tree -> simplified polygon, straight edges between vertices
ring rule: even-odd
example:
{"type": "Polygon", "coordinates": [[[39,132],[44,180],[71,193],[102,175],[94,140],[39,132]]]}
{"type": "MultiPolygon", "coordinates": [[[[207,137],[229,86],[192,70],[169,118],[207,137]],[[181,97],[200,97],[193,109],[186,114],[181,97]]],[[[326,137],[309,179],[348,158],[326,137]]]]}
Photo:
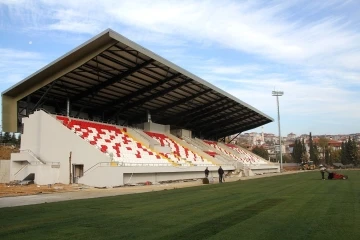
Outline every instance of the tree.
{"type": "Polygon", "coordinates": [[[318,142],[320,149],[321,147],[322,153],[322,159],[325,160],[326,163],[325,156],[326,152],[328,149],[329,140],[327,138],[323,137],[321,137],[318,142]]]}
{"type": "Polygon", "coordinates": [[[348,140],[345,144],[345,155],[347,164],[355,164],[355,166],[358,162],[358,149],[356,141],[349,136],[348,140]]]}
{"type": "Polygon", "coordinates": [[[9,143],[11,140],[11,136],[9,132],[5,132],[3,136],[3,143],[9,143]]]}
{"type": "Polygon", "coordinates": [[[355,165],[358,165],[360,161],[360,154],[358,145],[356,141],[355,140],[354,138],[353,140],[353,144],[354,144],[353,148],[355,149],[353,149],[354,155],[355,165]]]}
{"type": "Polygon", "coordinates": [[[341,149],[341,157],[340,159],[342,164],[345,164],[343,165],[347,164],[346,155],[346,146],[345,142],[342,142],[341,149]]]}
{"type": "Polygon", "coordinates": [[[302,140],[302,146],[303,150],[302,148],[303,151],[302,152],[303,154],[302,159],[303,157],[302,161],[305,162],[304,159],[306,158],[307,160],[307,154],[305,142],[304,137],[302,140]]]}
{"type": "Polygon", "coordinates": [[[313,139],[312,138],[311,132],[310,131],[309,142],[309,147],[310,161],[313,161],[315,165],[318,165],[319,161],[318,160],[318,155],[317,146],[313,143],[313,139]]]}
{"type": "Polygon", "coordinates": [[[21,141],[21,134],[19,134],[19,136],[17,140],[17,145],[19,145],[20,147],[21,141]]]}
{"type": "Polygon", "coordinates": [[[330,151],[327,147],[324,154],[325,155],[324,158],[326,164],[331,165],[332,164],[330,160],[330,151]]]}
{"type": "Polygon", "coordinates": [[[17,144],[17,140],[16,135],[15,133],[12,133],[10,143],[15,144],[17,144]]]}
{"type": "Polygon", "coordinates": [[[345,153],[346,159],[347,164],[349,164],[353,163],[353,145],[351,137],[349,135],[348,141],[344,144],[346,145],[346,149],[345,153]]]}
{"type": "Polygon", "coordinates": [[[293,162],[293,158],[292,160],[291,155],[287,154],[283,154],[283,163],[289,163],[293,162]]]}
{"type": "Polygon", "coordinates": [[[317,144],[314,144],[314,156],[313,160],[315,165],[321,164],[320,163],[319,156],[319,152],[318,148],[319,149],[317,144]]]}
{"type": "Polygon", "coordinates": [[[267,150],[265,150],[262,146],[260,147],[257,146],[253,148],[252,151],[255,154],[267,160],[269,159],[269,156],[267,150]]]}
{"type": "Polygon", "coordinates": [[[328,165],[329,164],[330,164],[342,162],[341,159],[341,151],[342,153],[341,149],[337,150],[331,150],[330,153],[330,157],[328,165]]]}
{"type": "Polygon", "coordinates": [[[294,162],[299,163],[301,163],[303,159],[303,148],[302,144],[300,140],[295,140],[295,141],[292,154],[291,155],[294,161],[294,162]]]}

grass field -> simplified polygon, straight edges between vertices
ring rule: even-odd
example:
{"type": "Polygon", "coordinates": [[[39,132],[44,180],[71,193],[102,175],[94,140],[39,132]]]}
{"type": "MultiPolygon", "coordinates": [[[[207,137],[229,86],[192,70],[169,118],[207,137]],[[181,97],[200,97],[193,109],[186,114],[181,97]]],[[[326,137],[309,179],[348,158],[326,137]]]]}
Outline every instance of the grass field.
{"type": "Polygon", "coordinates": [[[360,239],[360,171],[343,171],[349,176],[349,180],[331,180],[321,181],[319,172],[302,173],[275,177],[233,182],[196,187],[113,197],[64,202],[0,209],[0,239],[103,239],[155,239],[159,240],[172,239],[275,239],[279,240],[296,239],[360,239]]]}

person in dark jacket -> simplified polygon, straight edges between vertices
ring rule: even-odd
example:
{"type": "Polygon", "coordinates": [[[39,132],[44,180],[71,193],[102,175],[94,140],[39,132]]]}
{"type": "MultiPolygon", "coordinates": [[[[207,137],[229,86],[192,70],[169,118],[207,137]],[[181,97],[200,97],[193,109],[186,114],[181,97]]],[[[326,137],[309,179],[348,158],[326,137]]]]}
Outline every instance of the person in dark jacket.
{"type": "Polygon", "coordinates": [[[224,171],[221,166],[220,166],[218,170],[219,178],[219,183],[222,183],[223,181],[223,177],[224,171]]]}
{"type": "Polygon", "coordinates": [[[208,178],[209,172],[208,167],[206,167],[205,172],[205,177],[208,178]]]}
{"type": "Polygon", "coordinates": [[[322,180],[326,180],[325,179],[324,175],[327,170],[326,167],[321,164],[319,166],[322,177],[322,180]]]}

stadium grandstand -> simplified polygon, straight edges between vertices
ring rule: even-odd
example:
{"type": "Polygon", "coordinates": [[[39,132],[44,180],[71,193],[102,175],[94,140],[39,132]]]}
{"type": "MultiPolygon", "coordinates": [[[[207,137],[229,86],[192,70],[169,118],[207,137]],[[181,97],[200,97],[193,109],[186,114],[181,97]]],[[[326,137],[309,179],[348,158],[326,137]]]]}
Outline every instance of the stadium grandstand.
{"type": "Polygon", "coordinates": [[[13,153],[11,157],[10,180],[22,180],[33,176],[36,184],[69,183],[78,183],[94,186],[118,186],[149,181],[156,182],[185,179],[202,178],[205,167],[209,167],[212,176],[217,176],[217,170],[221,165],[225,171],[251,173],[279,172],[279,165],[265,160],[238,146],[230,143],[225,143],[225,138],[260,126],[272,122],[272,118],[240,100],[113,31],[108,29],[51,63],[2,93],[2,121],[3,131],[22,132],[22,139],[19,153],[13,153]]]}

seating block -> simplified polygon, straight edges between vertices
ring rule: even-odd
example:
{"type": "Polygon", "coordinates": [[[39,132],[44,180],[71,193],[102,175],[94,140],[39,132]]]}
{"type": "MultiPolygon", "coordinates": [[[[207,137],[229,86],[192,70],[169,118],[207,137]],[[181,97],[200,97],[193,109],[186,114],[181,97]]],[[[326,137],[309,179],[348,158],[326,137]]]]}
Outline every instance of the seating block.
{"type": "Polygon", "coordinates": [[[56,118],[77,135],[91,144],[110,157],[115,161],[124,162],[133,162],[135,161],[141,163],[154,163],[169,164],[168,160],[160,156],[144,146],[139,142],[137,142],[128,135],[126,128],[119,128],[113,125],[110,125],[70,118],[62,116],[57,116],[56,118]]]}

